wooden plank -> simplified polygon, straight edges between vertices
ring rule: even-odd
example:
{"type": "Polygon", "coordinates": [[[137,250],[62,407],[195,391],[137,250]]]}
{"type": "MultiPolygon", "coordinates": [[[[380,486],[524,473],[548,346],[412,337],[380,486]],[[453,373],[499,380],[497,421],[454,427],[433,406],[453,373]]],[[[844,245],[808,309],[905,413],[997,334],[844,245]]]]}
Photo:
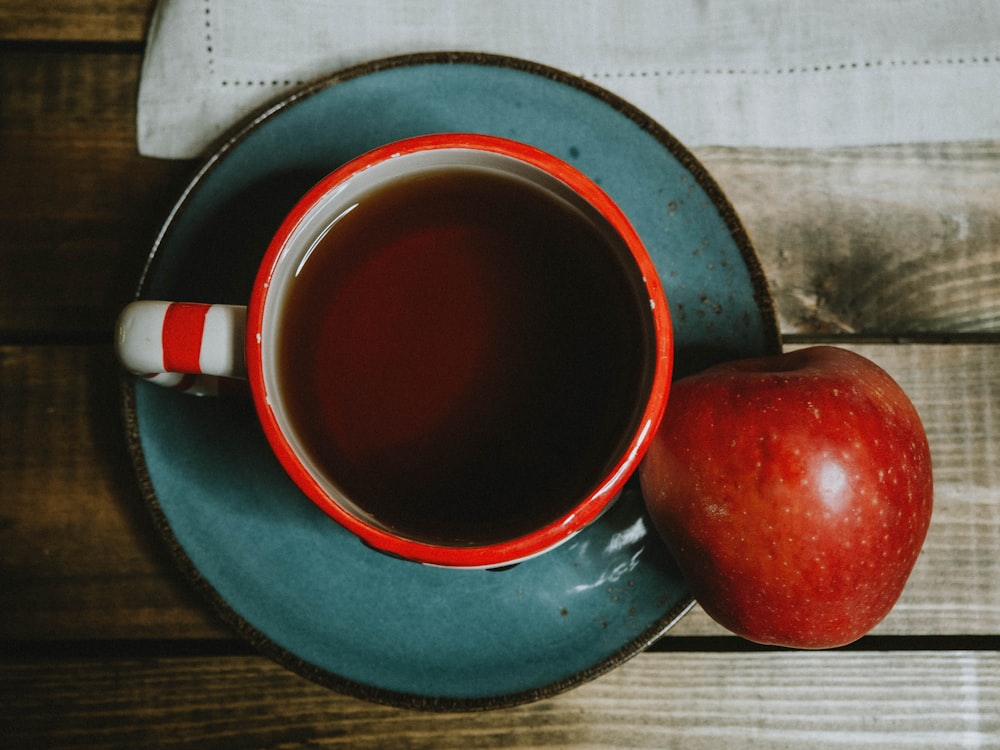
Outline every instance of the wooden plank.
{"type": "MultiPolygon", "coordinates": [[[[225,634],[204,607],[180,585],[143,511],[136,485],[132,482],[117,412],[117,369],[108,346],[9,346],[0,348],[0,400],[5,412],[0,424],[0,488],[0,611],[0,637],[11,639],[54,638],[215,637],[225,634]]],[[[884,635],[939,634],[1000,634],[1000,465],[997,438],[1000,425],[1000,345],[889,345],[852,346],[887,368],[910,394],[924,418],[931,442],[937,481],[935,513],[925,547],[899,605],[874,632],[884,635]]],[[[678,635],[718,635],[724,632],[696,608],[673,632],[678,635]]]]}
{"type": "Polygon", "coordinates": [[[126,148],[126,142],[113,140],[113,136],[74,137],[72,142],[38,133],[10,150],[0,149],[0,173],[19,176],[12,180],[0,182],[0,223],[5,228],[0,237],[0,338],[32,339],[53,336],[64,339],[76,335],[109,337],[116,312],[133,294],[157,229],[169,207],[160,199],[164,184],[174,183],[180,188],[178,164],[166,162],[149,163],[126,148]],[[39,179],[38,172],[45,172],[47,179],[39,179]]]}
{"type": "MultiPolygon", "coordinates": [[[[1000,142],[821,150],[700,149],[697,153],[733,201],[758,249],[777,302],[782,331],[787,334],[845,333],[1000,332],[1000,142]]],[[[134,114],[140,62],[139,55],[36,53],[23,52],[0,56],[0,218],[0,330],[37,335],[106,331],[124,295],[128,295],[153,236],[194,168],[192,164],[143,159],[136,154],[134,114]],[[48,268],[68,266],[52,290],[48,268]]]]}
{"type": "Polygon", "coordinates": [[[40,133],[58,133],[70,144],[76,135],[103,134],[113,142],[125,141],[125,146],[135,146],[126,142],[134,133],[135,99],[137,95],[141,55],[127,52],[69,52],[49,50],[44,46],[37,50],[7,50],[0,58],[0,84],[5,95],[0,101],[0,127],[5,136],[26,140],[40,133]]]}
{"type": "Polygon", "coordinates": [[[760,255],[776,301],[784,333],[908,333],[916,331],[1000,331],[1000,142],[914,145],[815,150],[736,149],[708,148],[697,153],[730,197],[760,255]]]}
{"type": "Polygon", "coordinates": [[[13,53],[0,57],[0,179],[0,313],[0,337],[32,337],[109,334],[116,311],[131,295],[159,225],[193,169],[191,164],[141,158],[136,151],[134,136],[134,97],[140,59],[135,55],[91,54],[86,55],[13,53]]]}
{"type": "Polygon", "coordinates": [[[117,369],[110,347],[7,347],[0,347],[0,402],[4,411],[0,426],[0,591],[0,637],[10,639],[167,637],[177,634],[193,637],[218,637],[228,635],[177,576],[146,515],[132,472],[120,419],[117,369]]]}
{"type": "Polygon", "coordinates": [[[30,0],[1,0],[0,5],[0,40],[32,41],[143,42],[155,0],[115,0],[109,3],[98,0],[46,0],[42,2],[30,0]]]}
{"type": "Polygon", "coordinates": [[[555,698],[514,708],[470,714],[431,714],[378,706],[331,693],[256,657],[80,660],[7,660],[0,676],[0,726],[4,727],[5,747],[76,746],[115,748],[191,746],[216,748],[309,746],[365,748],[399,747],[440,749],[486,747],[531,748],[815,748],[1000,748],[1000,655],[996,652],[794,652],[745,654],[643,654],[609,674],[555,698]]]}

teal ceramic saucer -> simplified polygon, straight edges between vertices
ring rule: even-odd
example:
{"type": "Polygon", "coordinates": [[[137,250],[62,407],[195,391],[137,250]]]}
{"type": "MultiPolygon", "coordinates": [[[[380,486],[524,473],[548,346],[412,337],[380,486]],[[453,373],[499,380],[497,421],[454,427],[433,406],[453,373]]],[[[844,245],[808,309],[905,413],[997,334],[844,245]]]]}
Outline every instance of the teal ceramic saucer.
{"type": "MultiPolygon", "coordinates": [[[[635,482],[599,521],[558,549],[504,571],[445,570],[400,561],[370,550],[309,502],[286,477],[266,445],[249,400],[196,398],[128,379],[124,389],[126,424],[139,480],[156,523],[181,569],[233,628],[266,655],[325,686],[365,699],[409,707],[455,710],[501,707],[549,696],[593,678],[640,652],[673,625],[693,603],[678,571],[651,529],[635,482]]],[[[347,70],[315,83],[251,119],[217,149],[178,201],[155,243],[138,290],[138,297],[245,304],[255,269],[273,231],[297,197],[333,168],[372,147],[404,137],[443,130],[490,133],[531,143],[577,166],[604,188],[629,216],[651,253],[664,282],[675,328],[677,375],[723,359],[777,352],[780,347],[771,302],[755,253],[731,207],[705,170],[669,133],[627,103],[573,76],[525,61],[464,53],[442,53],[391,58],[347,70]]]]}

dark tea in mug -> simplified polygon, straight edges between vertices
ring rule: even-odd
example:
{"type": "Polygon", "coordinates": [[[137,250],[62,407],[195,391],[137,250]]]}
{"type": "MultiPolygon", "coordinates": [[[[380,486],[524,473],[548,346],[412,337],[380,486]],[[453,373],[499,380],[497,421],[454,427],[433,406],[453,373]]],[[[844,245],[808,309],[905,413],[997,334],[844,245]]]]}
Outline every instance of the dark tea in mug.
{"type": "Polygon", "coordinates": [[[624,211],[587,174],[534,146],[490,134],[428,133],[378,146],[339,165],[301,197],[276,229],[258,267],[247,305],[175,300],[136,300],[125,307],[116,323],[116,353],[129,371],[171,387],[191,381],[198,393],[212,393],[219,379],[245,378],[264,437],[291,481],[330,518],[372,548],[404,560],[453,568],[495,570],[544,554],[587,528],[613,503],[642,461],[662,419],[673,373],[674,343],[670,313],[656,266],[624,211]]]}
{"type": "Polygon", "coordinates": [[[277,343],[277,376],[291,428],[315,467],[364,514],[396,535],[428,543],[463,547],[490,544],[527,534],[567,513],[611,470],[632,436],[650,392],[654,337],[647,291],[625,244],[602,219],[521,177],[481,167],[443,167],[382,184],[359,197],[310,248],[283,298],[282,333],[277,343]]]}

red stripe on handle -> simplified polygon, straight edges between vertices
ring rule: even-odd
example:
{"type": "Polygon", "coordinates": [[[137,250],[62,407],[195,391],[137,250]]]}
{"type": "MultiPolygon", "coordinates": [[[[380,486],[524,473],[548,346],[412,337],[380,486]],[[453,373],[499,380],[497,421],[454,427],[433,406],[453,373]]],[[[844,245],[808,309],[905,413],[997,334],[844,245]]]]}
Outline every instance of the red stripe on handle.
{"type": "Polygon", "coordinates": [[[168,308],[165,315],[162,329],[163,361],[165,372],[200,373],[200,355],[205,321],[210,305],[193,303],[173,303],[168,308]]]}

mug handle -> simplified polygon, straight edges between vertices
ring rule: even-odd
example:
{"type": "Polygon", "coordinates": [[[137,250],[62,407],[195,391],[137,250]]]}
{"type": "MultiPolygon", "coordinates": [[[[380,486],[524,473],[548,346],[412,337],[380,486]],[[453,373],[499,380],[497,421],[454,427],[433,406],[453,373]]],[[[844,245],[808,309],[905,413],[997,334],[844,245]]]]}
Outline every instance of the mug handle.
{"type": "Polygon", "coordinates": [[[216,395],[247,392],[245,350],[246,306],[144,300],[129,303],[118,317],[115,333],[115,348],[118,359],[127,370],[156,384],[197,395],[216,395]]]}

